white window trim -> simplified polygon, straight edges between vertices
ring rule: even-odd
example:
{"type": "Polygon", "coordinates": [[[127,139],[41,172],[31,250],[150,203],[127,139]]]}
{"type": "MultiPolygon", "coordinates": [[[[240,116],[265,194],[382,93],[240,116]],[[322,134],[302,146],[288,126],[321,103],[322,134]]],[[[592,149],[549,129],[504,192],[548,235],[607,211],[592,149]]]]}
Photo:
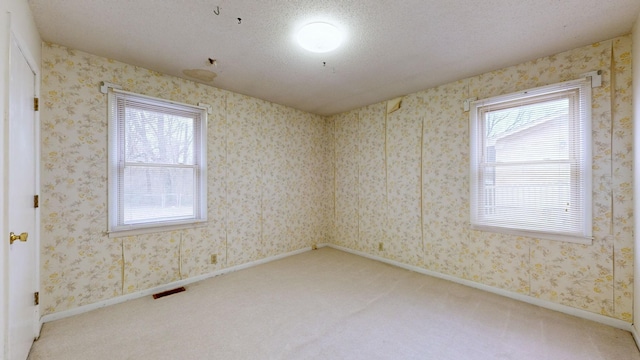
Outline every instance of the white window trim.
{"type": "Polygon", "coordinates": [[[565,89],[571,87],[579,87],[586,97],[587,101],[591,102],[591,76],[586,78],[569,81],[490,98],[471,102],[470,115],[470,229],[475,230],[507,234],[519,236],[591,245],[593,240],[592,233],[592,190],[592,140],[591,136],[592,120],[591,116],[592,105],[587,108],[585,114],[586,118],[582,120],[581,127],[587,137],[581,150],[584,161],[581,170],[584,175],[584,190],[582,215],[583,221],[582,235],[558,233],[501,227],[478,224],[477,218],[478,198],[478,168],[481,161],[478,149],[481,134],[478,129],[478,109],[487,106],[517,100],[523,100],[527,98],[541,95],[556,90],[565,89]]]}
{"type": "Polygon", "coordinates": [[[108,87],[108,195],[108,228],[107,232],[110,238],[145,234],[201,227],[206,226],[207,218],[207,189],[207,118],[208,108],[200,104],[195,105],[157,98],[121,90],[114,87],[108,87]],[[118,122],[114,120],[112,104],[115,99],[116,94],[121,94],[168,104],[200,110],[201,114],[200,123],[200,148],[199,157],[196,161],[199,165],[198,177],[199,183],[199,188],[196,195],[199,199],[199,215],[196,219],[178,220],[171,220],[160,222],[141,223],[130,225],[118,225],[118,181],[119,177],[118,156],[118,122]]]}

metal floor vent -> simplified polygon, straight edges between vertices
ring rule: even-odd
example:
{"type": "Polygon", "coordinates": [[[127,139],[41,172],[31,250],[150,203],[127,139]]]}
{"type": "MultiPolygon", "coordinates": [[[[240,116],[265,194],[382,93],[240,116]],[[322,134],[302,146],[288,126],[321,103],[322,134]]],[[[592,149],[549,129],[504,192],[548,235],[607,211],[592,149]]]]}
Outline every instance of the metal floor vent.
{"type": "Polygon", "coordinates": [[[164,297],[178,293],[185,291],[186,291],[185,287],[180,287],[178,288],[177,288],[154,294],[152,295],[154,299],[156,299],[164,297]]]}

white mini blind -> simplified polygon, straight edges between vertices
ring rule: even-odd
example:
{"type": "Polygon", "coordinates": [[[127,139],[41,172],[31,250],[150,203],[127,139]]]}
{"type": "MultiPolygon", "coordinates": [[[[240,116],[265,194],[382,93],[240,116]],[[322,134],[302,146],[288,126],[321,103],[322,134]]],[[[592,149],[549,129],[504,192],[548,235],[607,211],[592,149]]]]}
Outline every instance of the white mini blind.
{"type": "Polygon", "coordinates": [[[470,116],[471,142],[471,228],[482,230],[515,233],[529,236],[587,243],[591,238],[591,84],[589,79],[582,79],[473,102],[470,116]]]}
{"type": "Polygon", "coordinates": [[[109,93],[109,232],[115,232],[175,225],[182,225],[206,221],[206,110],[195,106],[162,100],[122,91],[111,89],[109,93]]]}

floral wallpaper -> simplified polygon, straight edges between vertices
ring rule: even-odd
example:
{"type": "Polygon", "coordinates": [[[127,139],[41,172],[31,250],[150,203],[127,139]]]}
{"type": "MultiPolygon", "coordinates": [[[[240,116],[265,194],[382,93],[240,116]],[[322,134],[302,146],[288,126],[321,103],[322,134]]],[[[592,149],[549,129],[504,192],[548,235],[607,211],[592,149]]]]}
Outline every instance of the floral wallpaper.
{"type": "Polygon", "coordinates": [[[336,204],[334,232],[336,244],[445,274],[627,321],[632,321],[633,244],[632,225],[631,38],[626,36],[447,84],[405,96],[400,110],[387,115],[385,103],[377,104],[331,117],[334,125],[336,204]],[[603,86],[593,89],[593,224],[594,240],[591,246],[469,230],[469,146],[468,113],[463,111],[462,102],[469,97],[485,98],[572,79],[592,70],[602,70],[603,86]],[[377,242],[384,242],[383,250],[379,250],[377,242]],[[385,223],[384,229],[374,225],[385,223]]]}
{"type": "Polygon", "coordinates": [[[358,134],[357,138],[359,148],[357,169],[358,173],[358,193],[360,237],[358,250],[368,252],[373,251],[378,252],[378,246],[380,242],[385,242],[388,227],[385,167],[385,163],[387,156],[385,152],[385,121],[386,121],[384,104],[376,104],[359,110],[356,114],[358,118],[358,134]]]}
{"type": "Polygon", "coordinates": [[[631,37],[625,36],[406,95],[399,110],[387,114],[386,103],[379,103],[326,118],[54,45],[43,45],[42,122],[42,302],[45,315],[190,277],[327,242],[445,274],[631,322],[633,297],[631,37]],[[472,97],[485,98],[576,78],[589,71],[602,70],[603,86],[593,89],[592,109],[593,149],[593,245],[585,245],[469,230],[469,146],[468,113],[463,111],[462,100],[472,97]],[[110,239],[106,234],[106,97],[97,90],[102,80],[120,84],[127,90],[188,103],[206,102],[214,106],[208,123],[209,223],[203,228],[110,239]],[[218,254],[218,264],[209,264],[209,254],[218,254]]]}
{"type": "Polygon", "coordinates": [[[289,108],[55,45],[45,43],[43,47],[41,129],[42,144],[41,189],[42,244],[41,251],[41,302],[43,315],[54,313],[198,275],[327,242],[330,235],[331,194],[330,125],[327,119],[289,108]],[[194,104],[202,102],[212,105],[214,113],[208,116],[208,222],[206,227],[117,238],[107,237],[107,98],[98,90],[101,80],[119,84],[126,90],[160,98],[194,104]],[[211,254],[217,254],[218,264],[210,264],[211,254]]]}

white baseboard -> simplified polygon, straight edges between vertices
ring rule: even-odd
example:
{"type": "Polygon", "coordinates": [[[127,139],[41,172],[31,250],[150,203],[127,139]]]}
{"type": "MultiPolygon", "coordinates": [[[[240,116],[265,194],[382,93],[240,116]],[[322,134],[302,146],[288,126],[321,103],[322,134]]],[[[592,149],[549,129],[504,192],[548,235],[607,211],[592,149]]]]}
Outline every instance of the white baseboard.
{"type": "MultiPolygon", "coordinates": [[[[71,309],[50,314],[41,317],[40,322],[41,325],[45,323],[77,315],[101,308],[125,302],[131,300],[136,299],[190,284],[210,278],[241,270],[256,266],[306,252],[311,250],[311,247],[298,250],[251,262],[218,270],[214,272],[173,282],[166,284],[109,299],[71,309]]],[[[327,246],[326,244],[318,245],[319,248],[327,246]]]]}
{"type": "Polygon", "coordinates": [[[640,337],[638,331],[638,330],[635,325],[632,325],[631,327],[631,331],[630,331],[635,341],[635,343],[639,350],[640,350],[640,337]]]}
{"type": "Polygon", "coordinates": [[[603,324],[631,332],[633,334],[637,344],[639,343],[635,333],[632,324],[621,320],[590,312],[572,307],[543,300],[526,295],[505,290],[478,283],[468,280],[436,272],[373,255],[343,247],[331,244],[327,244],[326,246],[343,251],[392,265],[419,273],[430,276],[450,281],[517,300],[534,305],[603,324]]]}
{"type": "MultiPolygon", "coordinates": [[[[564,305],[555,303],[497,288],[418,267],[343,247],[331,244],[317,244],[318,248],[328,247],[343,251],[426,275],[450,281],[517,300],[570,315],[582,318],[600,323],[631,332],[637,344],[640,344],[640,337],[637,330],[628,322],[564,305]]],[[[299,250],[223,269],[210,273],[162,285],[152,288],[71,309],[43,316],[40,320],[41,324],[88,312],[93,310],[139,298],[193,283],[217,276],[249,268],[309,251],[312,248],[304,248],[299,250]]]]}

